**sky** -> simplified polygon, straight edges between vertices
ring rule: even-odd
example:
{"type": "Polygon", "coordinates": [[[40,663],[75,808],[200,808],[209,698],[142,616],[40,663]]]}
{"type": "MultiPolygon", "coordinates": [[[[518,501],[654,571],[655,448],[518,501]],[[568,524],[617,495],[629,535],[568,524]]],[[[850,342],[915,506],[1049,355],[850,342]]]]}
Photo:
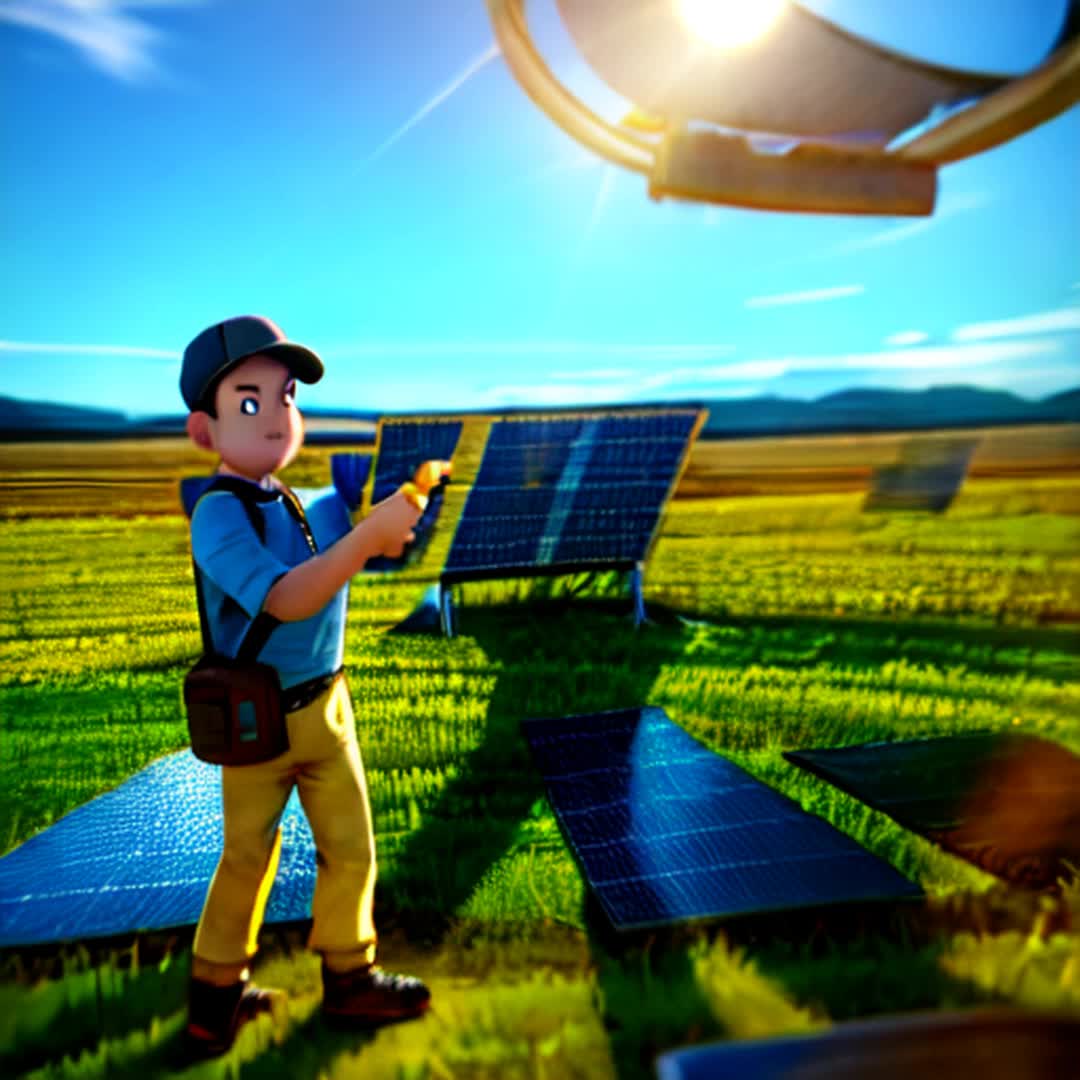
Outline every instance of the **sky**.
{"type": "MultiPolygon", "coordinates": [[[[305,0],[0,0],[0,214],[5,256],[0,265],[0,395],[121,409],[134,416],[180,412],[179,361],[185,344],[208,324],[236,314],[264,314],[325,359],[325,379],[301,390],[300,406],[385,411],[573,405],[775,395],[808,399],[855,386],[910,388],[965,383],[1039,398],[1080,384],[1080,106],[998,148],[940,170],[938,206],[930,219],[779,214],[648,198],[645,178],[602,162],[563,133],[526,96],[501,60],[483,0],[305,0]]],[[[933,62],[1017,75],[1038,64],[1058,32],[1068,0],[815,0],[805,5],[853,32],[933,62]]],[[[589,70],[563,27],[554,0],[528,0],[533,36],[552,69],[597,112],[613,122],[630,108],[589,70]]]]}

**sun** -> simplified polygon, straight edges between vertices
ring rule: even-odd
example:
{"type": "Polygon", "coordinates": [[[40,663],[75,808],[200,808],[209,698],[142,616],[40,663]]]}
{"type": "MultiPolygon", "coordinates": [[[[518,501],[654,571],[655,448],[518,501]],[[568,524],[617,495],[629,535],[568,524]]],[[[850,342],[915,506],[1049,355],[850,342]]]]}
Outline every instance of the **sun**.
{"type": "Polygon", "coordinates": [[[775,23],[787,0],[676,0],[676,7],[685,26],[697,37],[709,45],[719,48],[732,49],[747,45],[762,36],[775,23]]]}

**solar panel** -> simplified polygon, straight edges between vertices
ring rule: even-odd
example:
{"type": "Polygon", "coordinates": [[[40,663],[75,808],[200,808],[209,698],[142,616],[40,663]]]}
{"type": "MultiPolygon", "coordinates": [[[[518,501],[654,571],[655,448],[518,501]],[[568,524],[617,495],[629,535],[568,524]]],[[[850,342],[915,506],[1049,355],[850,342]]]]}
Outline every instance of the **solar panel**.
{"type": "Polygon", "coordinates": [[[653,927],[686,920],[862,901],[907,898],[921,895],[919,888],[839,831],[698,742],[669,719],[662,708],[645,708],[526,721],[521,724],[563,832],[595,895],[617,930],[653,927]]]}
{"type": "MultiPolygon", "coordinates": [[[[411,480],[418,466],[428,460],[452,460],[464,426],[460,420],[448,421],[384,419],[380,424],[371,502],[375,504],[390,496],[403,484],[411,480]]],[[[431,492],[427,507],[414,529],[416,538],[402,557],[396,559],[380,556],[368,560],[364,570],[378,572],[399,570],[422,553],[428,542],[442,507],[442,490],[439,486],[431,492]]]]}
{"type": "Polygon", "coordinates": [[[700,409],[624,414],[587,414],[561,418],[501,420],[493,423],[476,481],[470,491],[441,577],[444,583],[496,577],[565,573],[598,568],[631,569],[646,559],[665,502],[673,488],[692,439],[705,417],[700,409]]]}
{"type": "Polygon", "coordinates": [[[977,446],[977,439],[924,439],[908,442],[901,450],[900,460],[896,463],[877,467],[874,471],[871,490],[864,504],[864,510],[925,510],[941,512],[947,509],[961,488],[971,459],[977,446]]]}
{"type": "Polygon", "coordinates": [[[982,732],[938,738],[788,752],[783,756],[954,853],[1007,880],[1041,890],[1069,872],[1066,862],[1080,867],[1080,758],[1061,746],[1033,736],[982,732]]]}
{"type": "Polygon", "coordinates": [[[960,1080],[1037,1080],[1070,1075],[1080,1054],[1080,1018],[1000,1008],[996,1009],[886,1016],[836,1025],[828,1031],[806,1035],[726,1042],[685,1048],[660,1055],[656,1062],[658,1080],[816,1080],[914,1080],[921,1077],[948,1077],[960,1080]]]}
{"type": "MultiPolygon", "coordinates": [[[[187,749],[157,761],[111,791],[94,799],[0,858],[0,947],[24,946],[196,924],[223,844],[219,768],[199,761],[187,749]]],[[[294,790],[283,815],[281,859],[266,911],[266,922],[294,921],[309,917],[315,877],[314,841],[294,790]]]]}

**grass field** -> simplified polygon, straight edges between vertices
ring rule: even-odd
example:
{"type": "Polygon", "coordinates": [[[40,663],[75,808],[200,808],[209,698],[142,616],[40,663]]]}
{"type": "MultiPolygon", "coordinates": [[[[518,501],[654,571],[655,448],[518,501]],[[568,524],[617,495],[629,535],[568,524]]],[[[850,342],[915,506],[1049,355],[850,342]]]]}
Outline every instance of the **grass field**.
{"type": "MultiPolygon", "coordinates": [[[[283,1036],[259,1021],[225,1059],[189,1071],[190,1076],[649,1077],[658,1051],[687,1043],[816,1029],[856,1016],[999,1001],[1080,1012],[1080,885],[1035,897],[993,879],[782,760],[783,750],[978,729],[1038,732],[1080,753],[1080,435],[1074,427],[991,432],[982,441],[963,492],[946,514],[867,514],[860,509],[872,466],[894,460],[900,437],[699,443],[667,513],[646,573],[646,602],[656,620],[635,632],[619,579],[602,576],[571,602],[558,582],[476,584],[459,588],[460,635],[451,640],[386,635],[438,573],[451,533],[441,527],[420,564],[399,575],[355,580],[346,655],[376,820],[383,963],[421,973],[434,987],[435,1009],[424,1021],[357,1038],[328,1031],[317,1018],[317,964],[302,948],[302,928],[267,929],[257,976],[292,990],[291,1027],[283,1036]],[[520,718],[643,705],[659,705],[697,737],[828,820],[924,886],[927,903],[852,920],[772,918],[614,942],[597,923],[517,729],[520,718]]],[[[186,523],[177,510],[177,478],[208,469],[208,459],[176,442],[0,445],[0,784],[0,849],[5,851],[186,741],[178,685],[199,649],[186,523]]],[[[0,1072],[45,1077],[146,1076],[174,1071],[191,931],[0,956],[0,1072]]],[[[454,520],[479,460],[483,429],[467,425],[443,522],[454,520]]],[[[327,449],[306,450],[285,478],[295,485],[327,482],[327,449]]]]}

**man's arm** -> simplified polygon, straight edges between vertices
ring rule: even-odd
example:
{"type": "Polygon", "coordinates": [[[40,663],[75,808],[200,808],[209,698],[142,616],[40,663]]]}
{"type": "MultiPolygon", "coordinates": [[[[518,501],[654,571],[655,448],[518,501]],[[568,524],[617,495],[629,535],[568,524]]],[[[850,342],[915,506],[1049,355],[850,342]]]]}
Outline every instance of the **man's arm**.
{"type": "Polygon", "coordinates": [[[413,492],[401,489],[372,508],[368,515],[328,549],[295,567],[278,579],[266,596],[262,609],[283,622],[302,620],[319,612],[345,584],[373,557],[380,555],[398,558],[413,535],[412,530],[422,513],[423,501],[413,492]]]}

